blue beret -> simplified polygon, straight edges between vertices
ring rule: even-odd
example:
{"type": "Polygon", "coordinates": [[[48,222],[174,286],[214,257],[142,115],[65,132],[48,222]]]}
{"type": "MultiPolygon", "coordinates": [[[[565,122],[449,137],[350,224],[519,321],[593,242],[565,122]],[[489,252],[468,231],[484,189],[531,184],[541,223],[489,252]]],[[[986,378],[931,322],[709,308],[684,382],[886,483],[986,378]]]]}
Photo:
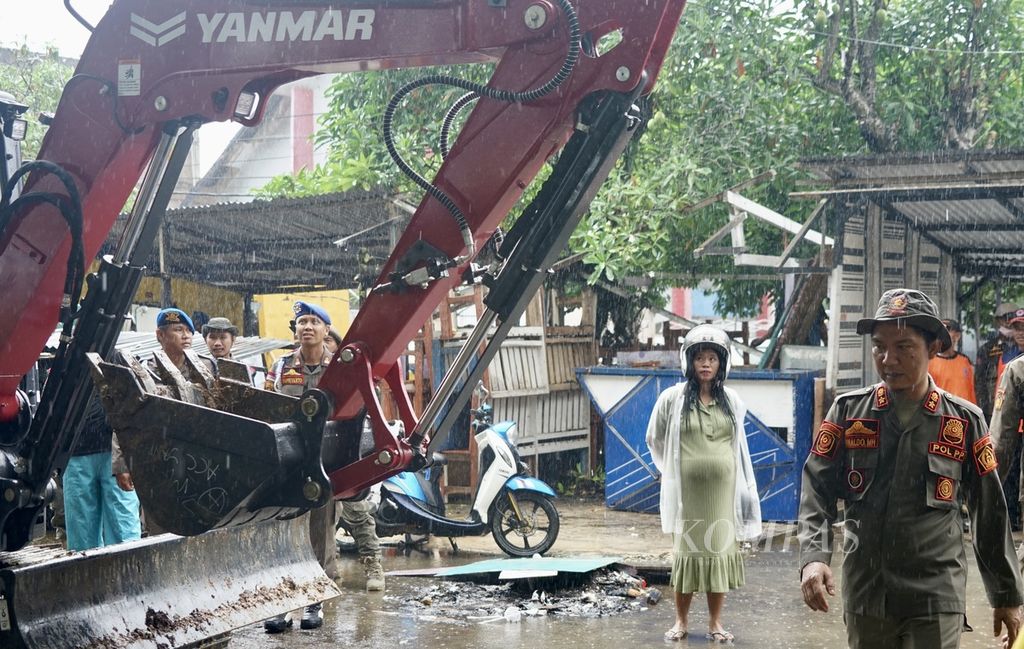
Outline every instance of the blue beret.
{"type": "Polygon", "coordinates": [[[168,308],[160,311],[157,316],[156,323],[158,327],[175,324],[183,324],[187,326],[191,333],[195,334],[195,327],[190,317],[182,310],[175,308],[168,308]]]}
{"type": "Polygon", "coordinates": [[[318,305],[301,301],[296,301],[293,306],[293,311],[296,318],[306,315],[312,315],[317,317],[328,325],[332,325],[331,320],[326,311],[318,305]]]}

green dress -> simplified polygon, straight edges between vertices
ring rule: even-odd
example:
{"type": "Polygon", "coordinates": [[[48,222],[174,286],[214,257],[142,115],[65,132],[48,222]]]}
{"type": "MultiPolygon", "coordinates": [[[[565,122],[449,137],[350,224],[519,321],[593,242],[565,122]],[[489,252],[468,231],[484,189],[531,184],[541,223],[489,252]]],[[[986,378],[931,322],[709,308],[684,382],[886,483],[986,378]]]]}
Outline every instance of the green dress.
{"type": "Polygon", "coordinates": [[[681,477],[684,533],[675,536],[672,587],[678,593],[722,593],[742,586],[745,581],[744,567],[735,536],[734,500],[736,472],[735,452],[733,447],[734,423],[730,416],[715,402],[706,407],[698,401],[695,408],[683,413],[680,430],[681,477]]]}

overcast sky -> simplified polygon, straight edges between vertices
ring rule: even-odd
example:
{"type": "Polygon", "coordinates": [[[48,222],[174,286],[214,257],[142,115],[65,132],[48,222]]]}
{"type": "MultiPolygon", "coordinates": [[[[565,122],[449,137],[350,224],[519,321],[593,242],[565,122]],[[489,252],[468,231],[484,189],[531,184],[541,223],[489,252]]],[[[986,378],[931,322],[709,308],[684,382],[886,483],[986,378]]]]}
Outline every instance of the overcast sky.
{"type": "MultiPolygon", "coordinates": [[[[55,45],[62,56],[77,59],[84,50],[90,35],[86,29],[66,11],[63,0],[0,0],[4,4],[3,29],[0,33],[0,47],[17,47],[26,42],[31,49],[39,50],[48,45],[55,45]]],[[[203,126],[198,133],[200,144],[200,173],[204,173],[216,160],[220,153],[240,126],[232,123],[212,123],[203,126]]],[[[72,5],[90,24],[96,24],[111,6],[111,0],[72,0],[72,5]]]]}
{"type": "MultiPolygon", "coordinates": [[[[11,47],[26,42],[35,50],[49,44],[56,45],[64,57],[78,58],[86,45],[89,35],[88,31],[65,10],[63,0],[33,0],[17,2],[6,0],[3,15],[4,28],[0,40],[1,45],[11,47]]],[[[109,0],[72,0],[72,5],[89,23],[96,24],[111,4],[109,0]]]]}

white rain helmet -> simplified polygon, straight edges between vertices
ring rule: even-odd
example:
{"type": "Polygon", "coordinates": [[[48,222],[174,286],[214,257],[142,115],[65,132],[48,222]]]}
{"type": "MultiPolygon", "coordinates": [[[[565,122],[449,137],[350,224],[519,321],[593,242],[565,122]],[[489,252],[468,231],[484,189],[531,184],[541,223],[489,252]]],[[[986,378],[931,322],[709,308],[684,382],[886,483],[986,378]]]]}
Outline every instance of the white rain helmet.
{"type": "Polygon", "coordinates": [[[711,325],[703,324],[695,327],[686,334],[680,349],[680,357],[681,365],[684,376],[687,370],[687,351],[691,348],[698,345],[708,345],[716,347],[725,361],[725,373],[728,374],[731,368],[731,362],[730,341],[728,335],[722,330],[711,325]]]}

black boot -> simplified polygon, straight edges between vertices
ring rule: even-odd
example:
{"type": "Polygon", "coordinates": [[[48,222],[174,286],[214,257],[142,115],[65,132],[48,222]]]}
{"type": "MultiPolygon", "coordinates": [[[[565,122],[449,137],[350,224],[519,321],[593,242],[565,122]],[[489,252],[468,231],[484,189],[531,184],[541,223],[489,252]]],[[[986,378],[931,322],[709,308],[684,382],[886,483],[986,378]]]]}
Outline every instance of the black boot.
{"type": "Polygon", "coordinates": [[[323,623],[322,603],[317,603],[306,607],[300,621],[300,628],[304,630],[313,630],[321,627],[323,623]]]}
{"type": "Polygon", "coordinates": [[[293,623],[292,619],[286,614],[282,614],[272,618],[265,620],[263,625],[266,632],[273,634],[284,632],[292,627],[293,623]]]}

